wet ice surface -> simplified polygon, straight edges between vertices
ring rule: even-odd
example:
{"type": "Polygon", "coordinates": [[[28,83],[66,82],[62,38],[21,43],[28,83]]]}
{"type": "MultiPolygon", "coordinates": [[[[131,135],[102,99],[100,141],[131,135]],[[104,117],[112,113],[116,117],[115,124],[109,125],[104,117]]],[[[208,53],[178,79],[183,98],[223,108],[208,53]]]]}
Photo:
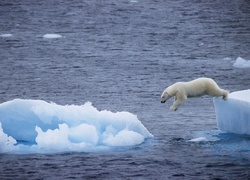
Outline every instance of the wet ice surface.
{"type": "Polygon", "coordinates": [[[0,37],[0,61],[1,75],[0,102],[4,102],[19,98],[51,101],[61,105],[72,104],[81,105],[90,100],[98,110],[106,109],[113,112],[126,111],[135,114],[149,132],[153,134],[154,138],[139,145],[127,147],[117,147],[108,152],[82,153],[64,152],[53,154],[13,155],[1,155],[0,178],[49,178],[53,177],[64,178],[141,178],[158,179],[162,178],[185,179],[199,179],[228,178],[247,179],[249,175],[250,160],[249,153],[249,137],[218,132],[212,98],[206,96],[194,99],[188,99],[187,103],[176,112],[172,112],[168,108],[173,102],[169,101],[164,105],[160,103],[160,95],[167,86],[178,81],[189,81],[198,77],[204,76],[213,78],[221,87],[232,92],[249,88],[250,81],[248,68],[240,69],[232,67],[238,57],[249,60],[249,8],[249,2],[245,1],[228,2],[224,1],[215,2],[171,1],[81,1],[60,2],[43,1],[34,3],[30,1],[2,2],[0,7],[1,25],[0,34],[11,34],[11,37],[0,37]],[[64,38],[43,38],[43,34],[60,34],[64,38]],[[189,140],[200,138],[195,143],[189,140]]]}

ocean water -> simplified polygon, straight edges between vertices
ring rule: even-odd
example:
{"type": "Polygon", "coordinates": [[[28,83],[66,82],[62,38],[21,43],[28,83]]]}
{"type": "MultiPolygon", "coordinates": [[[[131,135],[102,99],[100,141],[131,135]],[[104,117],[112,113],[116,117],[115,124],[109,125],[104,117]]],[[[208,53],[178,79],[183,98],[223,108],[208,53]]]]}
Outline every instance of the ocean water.
{"type": "Polygon", "coordinates": [[[250,70],[246,68],[242,69],[234,68],[233,64],[238,57],[250,59],[249,51],[250,47],[250,3],[244,0],[230,1],[189,1],[179,0],[175,1],[147,0],[115,0],[105,1],[99,0],[45,1],[8,1],[2,0],[0,4],[0,103],[5,102],[16,98],[52,101],[62,105],[70,104],[81,105],[90,100],[98,110],[121,111],[127,111],[135,114],[142,123],[154,137],[139,145],[126,147],[118,147],[109,151],[85,152],[73,152],[22,154],[0,154],[0,179],[7,179],[167,179],[250,179],[250,137],[219,132],[217,128],[215,113],[211,97],[205,96],[200,98],[188,99],[187,103],[175,112],[169,110],[172,100],[164,104],[160,104],[160,95],[167,86],[178,81],[188,81],[198,77],[211,77],[223,88],[232,92],[250,88],[250,70]]]}

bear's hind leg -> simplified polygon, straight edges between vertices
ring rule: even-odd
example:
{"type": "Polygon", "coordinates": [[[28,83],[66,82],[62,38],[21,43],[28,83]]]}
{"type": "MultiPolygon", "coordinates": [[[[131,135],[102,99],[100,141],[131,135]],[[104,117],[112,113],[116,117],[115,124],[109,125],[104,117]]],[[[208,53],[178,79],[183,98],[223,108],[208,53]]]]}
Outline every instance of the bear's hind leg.
{"type": "Polygon", "coordinates": [[[208,90],[207,94],[214,97],[221,97],[221,95],[223,99],[226,100],[228,95],[228,91],[224,90],[225,89],[220,89],[218,85],[216,85],[212,88],[208,89],[208,90]]]}
{"type": "Polygon", "coordinates": [[[229,92],[225,90],[223,90],[223,97],[222,97],[225,101],[227,99],[229,92]]]}
{"type": "Polygon", "coordinates": [[[215,92],[212,96],[219,97],[221,97],[221,95],[223,99],[226,100],[228,95],[228,91],[221,89],[220,89],[216,91],[215,92]]]}

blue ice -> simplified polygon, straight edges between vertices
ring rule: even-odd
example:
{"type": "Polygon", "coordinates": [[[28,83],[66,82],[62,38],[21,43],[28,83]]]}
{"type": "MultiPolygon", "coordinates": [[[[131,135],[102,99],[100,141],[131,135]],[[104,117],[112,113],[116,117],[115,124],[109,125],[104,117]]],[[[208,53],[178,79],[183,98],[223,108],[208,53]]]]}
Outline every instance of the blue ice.
{"type": "Polygon", "coordinates": [[[214,98],[214,104],[216,113],[217,125],[219,129],[220,130],[226,132],[240,134],[245,134],[250,135],[250,90],[244,90],[242,91],[237,91],[229,94],[228,99],[224,100],[220,98],[214,98]]]}
{"type": "Polygon", "coordinates": [[[137,116],[128,112],[113,112],[105,110],[99,111],[88,102],[83,105],[59,105],[54,103],[50,103],[40,100],[30,100],[17,99],[0,104],[0,153],[34,153],[76,151],[91,151],[106,150],[113,147],[122,146],[124,147],[138,145],[146,141],[147,138],[154,137],[138,119],[137,116]]]}

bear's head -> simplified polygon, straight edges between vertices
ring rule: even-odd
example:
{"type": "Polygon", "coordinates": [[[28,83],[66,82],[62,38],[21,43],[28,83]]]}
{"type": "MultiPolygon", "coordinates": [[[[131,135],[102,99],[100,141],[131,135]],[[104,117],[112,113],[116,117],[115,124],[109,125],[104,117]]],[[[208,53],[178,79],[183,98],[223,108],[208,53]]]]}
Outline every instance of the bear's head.
{"type": "Polygon", "coordinates": [[[166,101],[172,97],[173,96],[169,95],[168,90],[167,88],[166,90],[164,90],[161,96],[161,103],[165,103],[166,101]]]}
{"type": "Polygon", "coordinates": [[[161,96],[161,103],[164,103],[169,99],[174,96],[176,96],[177,92],[178,94],[178,90],[175,85],[175,84],[170,86],[164,90],[161,96]]]}

